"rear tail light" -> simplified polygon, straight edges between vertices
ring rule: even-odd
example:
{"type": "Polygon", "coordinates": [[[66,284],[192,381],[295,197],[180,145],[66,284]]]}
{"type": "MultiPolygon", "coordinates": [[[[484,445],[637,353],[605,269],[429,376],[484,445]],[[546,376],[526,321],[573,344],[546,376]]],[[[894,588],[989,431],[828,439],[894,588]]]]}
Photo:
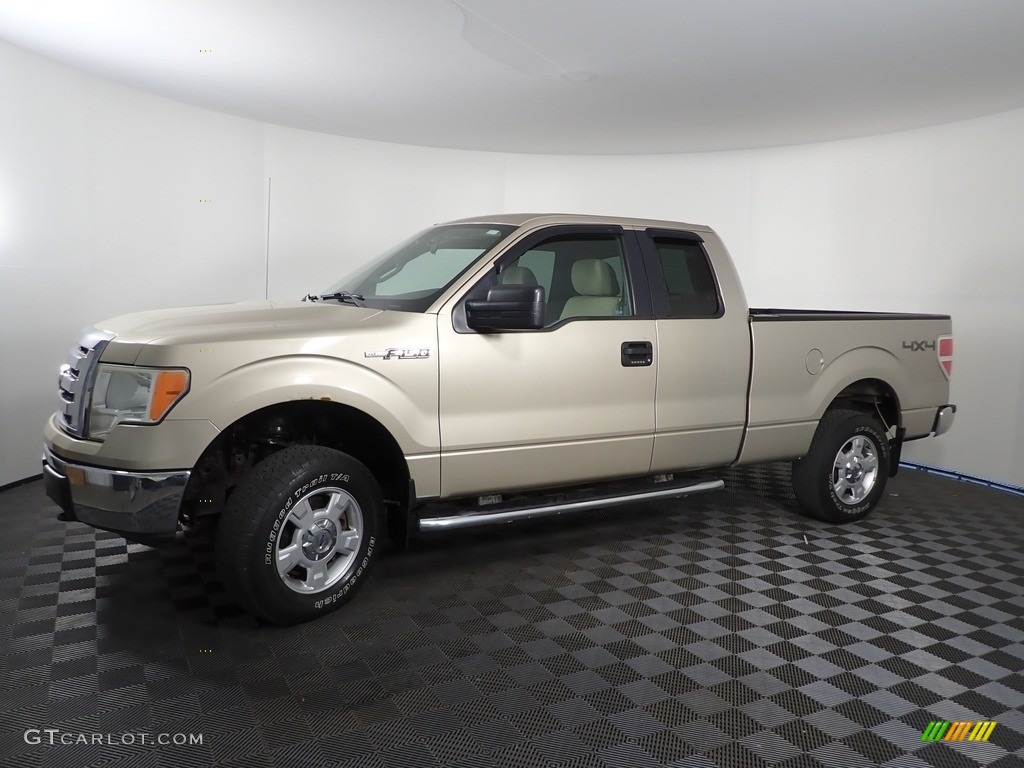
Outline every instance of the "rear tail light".
{"type": "Polygon", "coordinates": [[[938,362],[948,380],[951,376],[953,367],[953,335],[944,335],[938,337],[937,351],[938,362]]]}

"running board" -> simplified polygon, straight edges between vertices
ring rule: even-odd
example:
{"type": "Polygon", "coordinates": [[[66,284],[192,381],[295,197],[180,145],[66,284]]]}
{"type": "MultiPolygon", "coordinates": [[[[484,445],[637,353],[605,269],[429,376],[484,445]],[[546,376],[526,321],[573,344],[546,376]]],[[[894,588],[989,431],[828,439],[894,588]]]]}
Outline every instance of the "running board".
{"type": "Polygon", "coordinates": [[[724,483],[720,478],[688,485],[655,490],[603,496],[594,498],[489,511],[477,510],[453,516],[427,518],[419,520],[419,530],[424,532],[452,530],[552,516],[578,511],[608,507],[630,502],[642,502],[677,498],[724,489],[724,483]]]}

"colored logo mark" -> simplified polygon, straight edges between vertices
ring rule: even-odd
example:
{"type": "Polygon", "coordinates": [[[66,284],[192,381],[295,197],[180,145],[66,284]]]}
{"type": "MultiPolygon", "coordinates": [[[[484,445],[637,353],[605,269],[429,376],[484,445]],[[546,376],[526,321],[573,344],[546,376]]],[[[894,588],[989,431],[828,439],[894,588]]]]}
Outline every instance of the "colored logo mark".
{"type": "Polygon", "coordinates": [[[922,733],[921,740],[926,742],[947,741],[988,741],[997,724],[997,721],[932,721],[922,733]]]}

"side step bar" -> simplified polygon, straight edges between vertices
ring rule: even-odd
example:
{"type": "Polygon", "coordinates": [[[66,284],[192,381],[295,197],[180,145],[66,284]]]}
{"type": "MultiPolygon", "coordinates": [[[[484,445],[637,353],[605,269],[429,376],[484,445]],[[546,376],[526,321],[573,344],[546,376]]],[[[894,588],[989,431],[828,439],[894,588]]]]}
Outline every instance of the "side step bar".
{"type": "Polygon", "coordinates": [[[479,510],[451,516],[420,519],[419,530],[424,532],[452,530],[559,515],[565,513],[608,507],[630,502],[638,502],[677,498],[724,489],[724,483],[720,478],[688,485],[592,498],[531,506],[523,506],[490,511],[479,510]]]}

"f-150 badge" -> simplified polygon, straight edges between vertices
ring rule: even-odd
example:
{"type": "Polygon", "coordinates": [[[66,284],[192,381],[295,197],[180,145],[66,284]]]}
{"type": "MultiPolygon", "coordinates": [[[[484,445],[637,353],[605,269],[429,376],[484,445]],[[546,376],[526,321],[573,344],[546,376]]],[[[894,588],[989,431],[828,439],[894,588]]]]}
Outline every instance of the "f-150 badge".
{"type": "Polygon", "coordinates": [[[393,347],[382,350],[364,352],[365,358],[381,358],[385,360],[394,359],[419,359],[430,358],[430,348],[401,348],[393,347]]]}

